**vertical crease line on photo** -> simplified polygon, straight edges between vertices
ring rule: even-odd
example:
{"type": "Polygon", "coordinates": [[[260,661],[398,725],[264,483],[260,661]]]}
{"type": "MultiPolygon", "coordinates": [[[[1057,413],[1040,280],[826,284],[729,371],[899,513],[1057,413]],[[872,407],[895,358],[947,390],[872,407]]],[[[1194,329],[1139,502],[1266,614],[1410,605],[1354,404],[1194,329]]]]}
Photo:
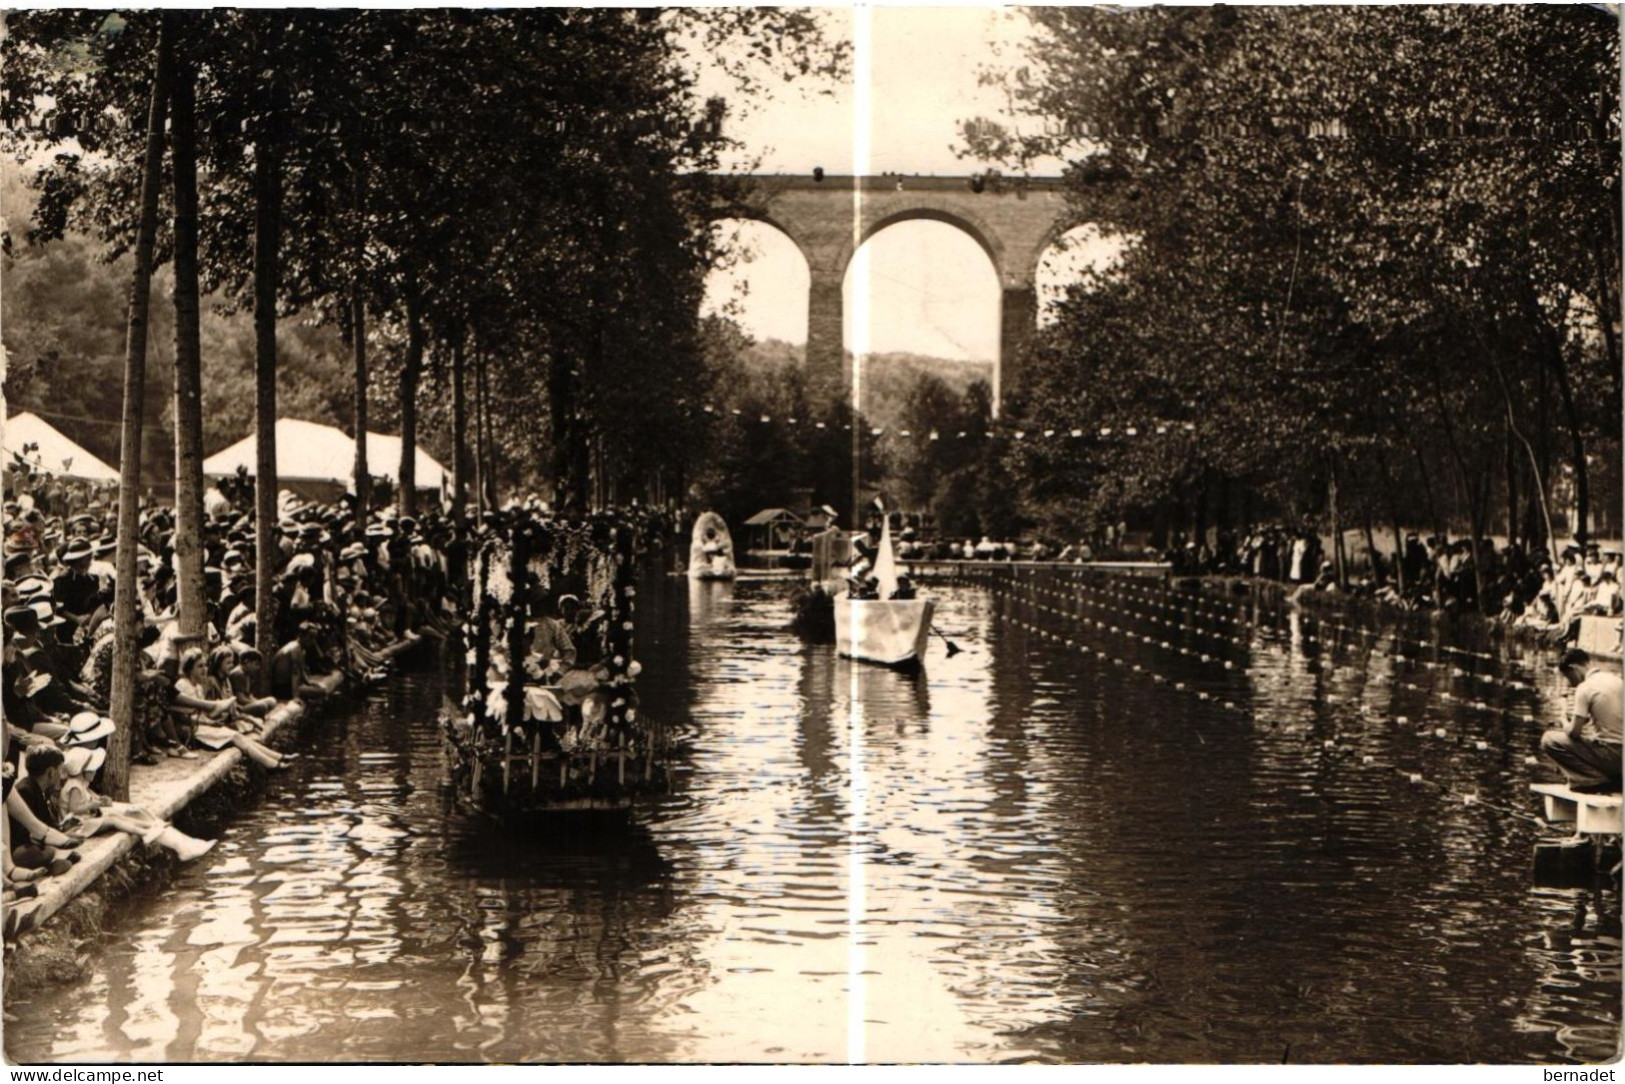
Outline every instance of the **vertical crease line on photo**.
{"type": "MultiPolygon", "coordinates": [[[[862,242],[863,202],[862,178],[870,172],[870,131],[872,90],[871,11],[860,3],[852,8],[853,50],[853,191],[850,328],[853,363],[851,369],[852,467],[854,512],[861,504],[863,425],[861,413],[862,361],[869,344],[869,267],[860,250],[862,242]]],[[[864,919],[867,910],[863,839],[867,829],[867,782],[863,748],[863,707],[858,690],[858,662],[851,665],[848,704],[848,757],[851,794],[848,829],[848,983],[847,1062],[854,1064],[866,1061],[866,1013],[864,919]]],[[[844,351],[839,360],[843,378],[846,370],[844,351]]],[[[854,530],[862,527],[854,516],[854,530]]]]}

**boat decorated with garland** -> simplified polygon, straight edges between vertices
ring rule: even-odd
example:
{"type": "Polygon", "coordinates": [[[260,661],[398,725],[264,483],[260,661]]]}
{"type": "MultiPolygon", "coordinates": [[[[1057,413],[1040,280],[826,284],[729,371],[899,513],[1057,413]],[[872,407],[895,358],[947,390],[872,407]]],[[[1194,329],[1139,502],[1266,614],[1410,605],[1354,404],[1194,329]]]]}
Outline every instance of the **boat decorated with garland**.
{"type": "Polygon", "coordinates": [[[441,728],[450,779],[462,804],[501,817],[579,810],[623,810],[667,790],[669,740],[659,720],[640,711],[635,685],[641,667],[635,657],[637,529],[607,514],[578,523],[552,519],[522,509],[503,513],[478,536],[471,566],[473,600],[464,630],[466,676],[464,697],[441,712],[441,728]]]}

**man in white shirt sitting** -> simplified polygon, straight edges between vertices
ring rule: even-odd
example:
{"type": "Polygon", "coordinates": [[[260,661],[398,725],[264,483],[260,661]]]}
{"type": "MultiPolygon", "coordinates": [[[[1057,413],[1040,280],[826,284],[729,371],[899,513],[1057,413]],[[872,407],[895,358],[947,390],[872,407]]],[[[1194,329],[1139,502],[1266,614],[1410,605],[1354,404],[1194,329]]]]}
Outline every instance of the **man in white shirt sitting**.
{"type": "Polygon", "coordinates": [[[1582,650],[1572,649],[1564,654],[1559,664],[1561,672],[1575,690],[1574,702],[1568,720],[1563,726],[1547,730],[1541,740],[1541,749],[1563,772],[1572,790],[1588,793],[1615,793],[1621,790],[1622,746],[1622,679],[1620,673],[1605,667],[1592,666],[1590,654],[1582,650]]]}

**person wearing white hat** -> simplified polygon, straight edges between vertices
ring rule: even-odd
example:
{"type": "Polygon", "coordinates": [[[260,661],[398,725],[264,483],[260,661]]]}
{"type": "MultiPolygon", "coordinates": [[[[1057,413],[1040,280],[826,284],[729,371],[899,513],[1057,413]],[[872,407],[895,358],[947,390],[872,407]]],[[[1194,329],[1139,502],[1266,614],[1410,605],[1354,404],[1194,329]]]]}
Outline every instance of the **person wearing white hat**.
{"type": "Polygon", "coordinates": [[[89,781],[105,762],[106,750],[75,747],[66,751],[62,768],[65,778],[59,793],[59,803],[64,810],[80,818],[82,830],[89,835],[120,831],[140,837],[145,844],[161,846],[173,851],[181,862],[191,861],[209,852],[217,841],[196,839],[180,831],[143,808],[119,802],[93,792],[89,781]]]}

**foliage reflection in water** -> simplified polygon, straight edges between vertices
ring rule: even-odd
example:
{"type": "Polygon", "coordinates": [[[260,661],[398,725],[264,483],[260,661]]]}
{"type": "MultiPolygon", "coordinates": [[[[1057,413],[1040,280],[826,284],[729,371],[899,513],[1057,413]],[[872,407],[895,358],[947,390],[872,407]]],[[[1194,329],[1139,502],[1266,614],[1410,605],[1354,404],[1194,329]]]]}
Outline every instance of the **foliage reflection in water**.
{"type": "MultiPolygon", "coordinates": [[[[1199,642],[1190,630],[1127,643],[1121,630],[1151,628],[1143,600],[1117,597],[1119,633],[1081,623],[1077,602],[1041,612],[1016,592],[938,585],[939,625],[967,650],[950,660],[937,639],[921,676],[852,663],[791,637],[785,584],[665,582],[644,591],[642,701],[683,728],[676,791],[623,826],[564,820],[502,836],[451,807],[434,730],[437,682],[404,676],[355,711],[319,723],[308,762],[226,830],[221,847],[106,934],[88,980],[11,1007],[6,1049],[15,1060],[762,1061],[1542,1062],[1606,1060],[1619,1047],[1620,931],[1616,892],[1535,887],[1528,870],[1537,829],[1522,818],[1537,727],[1441,695],[1469,677],[1403,660],[1432,629],[1361,634],[1279,607],[1246,605],[1224,672],[1173,649],[1199,642]]],[[[1477,662],[1482,677],[1518,681],[1517,709],[1554,718],[1562,692],[1534,654],[1477,662]]]]}

